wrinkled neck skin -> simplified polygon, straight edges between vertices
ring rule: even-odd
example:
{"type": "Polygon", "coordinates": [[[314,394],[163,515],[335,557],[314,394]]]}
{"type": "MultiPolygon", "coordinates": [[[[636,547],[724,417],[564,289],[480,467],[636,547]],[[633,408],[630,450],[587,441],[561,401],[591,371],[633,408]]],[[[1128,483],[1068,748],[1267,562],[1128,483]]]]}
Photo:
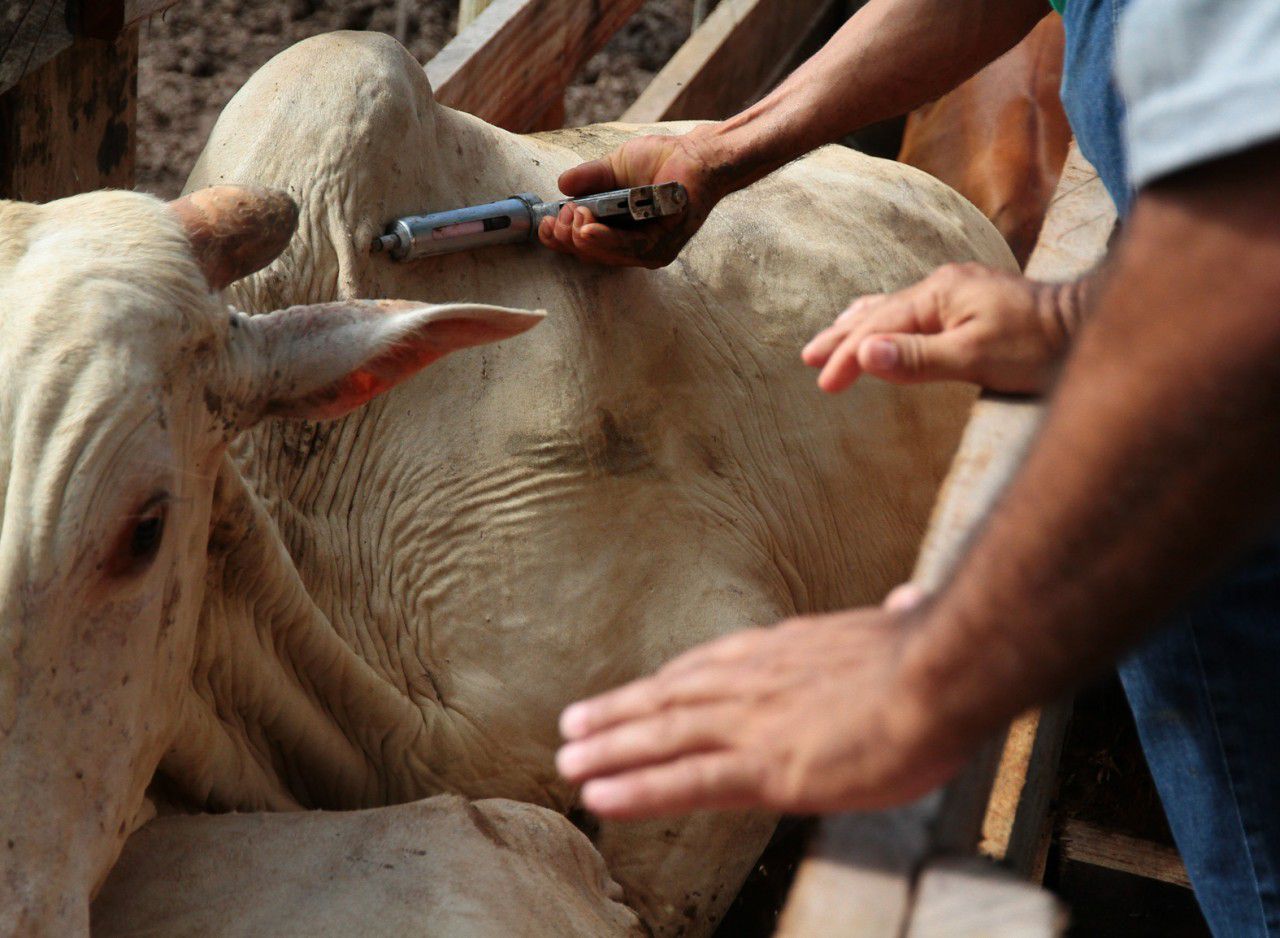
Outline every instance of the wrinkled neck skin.
{"type": "MultiPolygon", "coordinates": [[[[435,453],[404,433],[403,410],[380,398],[347,419],[328,423],[268,422],[237,440],[220,474],[210,541],[208,581],[191,696],[184,698],[178,742],[161,767],[185,802],[202,808],[349,808],[401,802],[443,790],[482,791],[568,807],[570,798],[548,771],[490,780],[465,763],[443,778],[427,754],[507,749],[502,726],[486,729],[474,713],[453,710],[441,687],[449,684],[445,663],[423,660],[431,647],[431,618],[472,600],[471,582],[456,582],[469,559],[447,556],[461,519],[472,482],[433,464],[458,446],[456,437],[435,453]]],[[[490,200],[528,189],[550,195],[557,170],[542,165],[571,165],[567,154],[432,103],[411,116],[413,127],[393,138],[438,141],[438,145],[397,147],[378,186],[354,187],[345,161],[301,174],[287,162],[279,167],[283,180],[255,159],[254,180],[294,191],[303,208],[299,237],[275,264],[227,291],[236,306],[252,312],[345,297],[456,298],[514,294],[485,282],[494,262],[465,254],[402,267],[366,247],[393,217],[490,200]]],[[[423,424],[448,423],[460,391],[486,359],[511,359],[500,349],[445,359],[390,402],[424,407],[423,424]]],[[[561,291],[547,274],[541,247],[502,248],[513,278],[525,277],[542,301],[561,291]]],[[[517,766],[543,761],[555,742],[543,732],[536,760],[518,751],[491,759],[517,766]]],[[[467,695],[493,694],[489,682],[479,677],[467,695]]],[[[516,471],[491,484],[522,486],[516,471]]]]}

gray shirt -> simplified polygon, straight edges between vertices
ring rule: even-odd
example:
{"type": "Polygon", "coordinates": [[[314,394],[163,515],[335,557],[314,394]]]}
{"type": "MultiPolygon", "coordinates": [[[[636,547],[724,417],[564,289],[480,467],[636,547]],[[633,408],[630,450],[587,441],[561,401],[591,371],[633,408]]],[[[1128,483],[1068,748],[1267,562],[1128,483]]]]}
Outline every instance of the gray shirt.
{"type": "Polygon", "coordinates": [[[1117,78],[1127,105],[1126,137],[1131,181],[1135,189],[1170,173],[1280,137],[1280,0],[1134,0],[1122,21],[1116,63],[1117,78]]]}

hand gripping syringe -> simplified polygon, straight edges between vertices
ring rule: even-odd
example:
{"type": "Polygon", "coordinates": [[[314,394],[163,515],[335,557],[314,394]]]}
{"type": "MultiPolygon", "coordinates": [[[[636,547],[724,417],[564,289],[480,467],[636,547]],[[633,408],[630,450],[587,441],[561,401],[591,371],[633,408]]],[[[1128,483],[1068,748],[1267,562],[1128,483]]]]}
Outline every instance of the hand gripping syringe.
{"type": "Polygon", "coordinates": [[[542,201],[536,195],[524,193],[496,202],[441,212],[403,217],[390,224],[385,234],[374,238],[371,250],[385,251],[397,261],[468,250],[491,245],[536,241],[538,226],[543,218],[556,216],[564,205],[569,203],[586,207],[598,219],[608,224],[627,224],[679,214],[687,205],[687,191],[678,181],[624,189],[570,199],[542,201]]]}

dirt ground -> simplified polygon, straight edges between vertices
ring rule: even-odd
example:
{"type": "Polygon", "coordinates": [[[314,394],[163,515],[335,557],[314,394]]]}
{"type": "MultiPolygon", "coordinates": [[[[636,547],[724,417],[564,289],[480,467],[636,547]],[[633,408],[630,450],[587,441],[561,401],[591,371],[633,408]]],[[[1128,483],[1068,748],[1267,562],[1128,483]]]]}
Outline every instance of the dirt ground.
{"type": "MultiPolygon", "coordinates": [[[[373,29],[395,35],[396,0],[185,0],[142,26],[139,74],[139,137],[137,187],[170,198],[179,192],[222,107],[252,73],[276,53],[308,36],[339,29],[373,29]]],[[[588,62],[566,96],[566,123],[573,126],[617,118],[690,34],[693,0],[648,0],[611,42],[588,62]]],[[[455,34],[458,0],[412,0],[403,42],[419,62],[427,61],[455,34]]]]}

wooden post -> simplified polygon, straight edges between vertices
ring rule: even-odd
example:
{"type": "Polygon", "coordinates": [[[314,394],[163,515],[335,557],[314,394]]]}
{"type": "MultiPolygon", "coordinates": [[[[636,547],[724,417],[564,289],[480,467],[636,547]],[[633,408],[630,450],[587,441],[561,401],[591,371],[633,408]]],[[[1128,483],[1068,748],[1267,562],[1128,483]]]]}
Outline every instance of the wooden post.
{"type": "Polygon", "coordinates": [[[6,0],[0,7],[0,92],[6,91],[70,46],[76,38],[89,38],[113,41],[126,29],[174,4],[177,0],[6,0]]]}
{"type": "Polygon", "coordinates": [[[839,21],[843,5],[835,0],[722,0],[622,116],[622,122],[637,123],[690,119],[723,119],[759,99],[831,35],[839,21]]]}
{"type": "Polygon", "coordinates": [[[563,94],[548,106],[538,118],[532,122],[530,128],[532,132],[556,130],[564,127],[566,116],[565,98],[563,94]]]}
{"type": "Polygon", "coordinates": [[[134,181],[138,39],[137,27],[132,27],[113,41],[80,37],[61,53],[23,78],[0,97],[0,197],[33,201],[46,201],[103,187],[132,188],[134,181]]]}
{"type": "Polygon", "coordinates": [[[63,0],[15,0],[5,4],[0,12],[0,90],[8,89],[71,44],[73,37],[69,29],[63,0]]]}
{"type": "Polygon", "coordinates": [[[643,0],[495,0],[483,16],[455,38],[425,66],[438,102],[474,115],[505,129],[522,132],[553,123],[565,91],[582,65],[629,19],[643,0]]]}

